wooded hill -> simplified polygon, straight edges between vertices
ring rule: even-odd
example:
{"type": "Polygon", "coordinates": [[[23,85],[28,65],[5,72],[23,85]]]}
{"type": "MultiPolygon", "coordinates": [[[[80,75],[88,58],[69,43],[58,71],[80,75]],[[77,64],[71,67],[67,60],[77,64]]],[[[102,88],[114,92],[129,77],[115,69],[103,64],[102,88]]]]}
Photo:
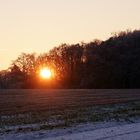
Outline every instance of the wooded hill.
{"type": "Polygon", "coordinates": [[[0,88],[140,88],[140,30],[136,30],[134,31],[129,31],[117,33],[105,41],[95,40],[91,42],[87,43],[72,44],[72,45],[67,44],[63,44],[59,46],[54,48],[47,53],[36,55],[38,54],[29,54],[23,53],[15,60],[12,63],[8,70],[0,71],[0,88]],[[49,80],[43,80],[39,78],[38,73],[39,68],[46,66],[54,70],[54,77],[49,80]]]}

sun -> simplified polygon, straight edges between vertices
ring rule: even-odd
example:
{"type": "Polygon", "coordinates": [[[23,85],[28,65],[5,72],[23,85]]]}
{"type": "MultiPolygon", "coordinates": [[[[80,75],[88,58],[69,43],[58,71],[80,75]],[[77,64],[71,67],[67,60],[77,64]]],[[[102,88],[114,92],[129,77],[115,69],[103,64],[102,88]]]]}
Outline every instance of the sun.
{"type": "Polygon", "coordinates": [[[40,68],[40,73],[39,73],[42,78],[45,79],[50,79],[52,77],[52,73],[50,69],[48,68],[42,68],[41,70],[40,68]]]}

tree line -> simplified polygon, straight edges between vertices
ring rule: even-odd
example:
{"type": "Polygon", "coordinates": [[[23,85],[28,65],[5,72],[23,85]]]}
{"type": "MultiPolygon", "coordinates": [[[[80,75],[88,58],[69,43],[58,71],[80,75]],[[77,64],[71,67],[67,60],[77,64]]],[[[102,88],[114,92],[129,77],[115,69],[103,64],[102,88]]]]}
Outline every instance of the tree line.
{"type": "Polygon", "coordinates": [[[9,68],[0,72],[0,88],[140,88],[140,30],[136,30],[132,31],[127,31],[116,33],[109,38],[105,41],[97,40],[97,39],[93,41],[88,43],[68,44],[63,44],[50,50],[49,52],[38,55],[34,53],[29,54],[27,53],[23,53],[18,56],[16,60],[14,60],[9,68]],[[44,80],[39,77],[39,69],[42,67],[48,67],[54,70],[54,77],[49,80],[44,80]]]}

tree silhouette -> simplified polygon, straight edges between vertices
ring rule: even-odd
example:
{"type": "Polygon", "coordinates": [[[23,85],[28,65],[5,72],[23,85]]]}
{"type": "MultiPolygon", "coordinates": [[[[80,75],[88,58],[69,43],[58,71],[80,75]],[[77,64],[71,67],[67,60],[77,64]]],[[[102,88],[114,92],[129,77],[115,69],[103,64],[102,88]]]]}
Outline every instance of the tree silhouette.
{"type": "Polygon", "coordinates": [[[91,42],[87,43],[73,44],[72,45],[66,44],[62,44],[59,46],[54,48],[47,53],[44,53],[39,55],[22,53],[16,60],[14,60],[10,68],[6,71],[0,71],[0,88],[7,88],[11,87],[18,88],[13,85],[16,85],[20,88],[41,88],[41,86],[38,86],[38,70],[42,67],[48,67],[54,70],[54,79],[50,82],[44,84],[43,88],[48,88],[51,82],[51,88],[140,88],[140,30],[136,30],[132,31],[128,30],[124,32],[114,33],[110,38],[105,41],[95,40],[91,42]]]}

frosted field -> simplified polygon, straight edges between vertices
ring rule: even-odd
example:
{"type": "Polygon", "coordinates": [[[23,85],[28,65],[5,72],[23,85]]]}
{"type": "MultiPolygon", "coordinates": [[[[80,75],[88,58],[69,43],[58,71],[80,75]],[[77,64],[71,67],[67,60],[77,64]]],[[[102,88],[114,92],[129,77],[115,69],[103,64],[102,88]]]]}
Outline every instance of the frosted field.
{"type": "Polygon", "coordinates": [[[140,138],[140,123],[130,123],[128,124],[124,122],[100,122],[97,123],[91,124],[85,124],[74,126],[70,128],[60,129],[48,130],[46,131],[42,130],[34,132],[35,131],[31,132],[17,133],[14,132],[6,134],[4,133],[0,135],[0,139],[3,140],[139,140],[140,138]]]}
{"type": "Polygon", "coordinates": [[[139,140],[140,136],[140,90],[111,90],[108,89],[104,90],[0,90],[0,140],[65,140],[95,140],[119,140],[123,139],[132,140],[139,140]]]}

